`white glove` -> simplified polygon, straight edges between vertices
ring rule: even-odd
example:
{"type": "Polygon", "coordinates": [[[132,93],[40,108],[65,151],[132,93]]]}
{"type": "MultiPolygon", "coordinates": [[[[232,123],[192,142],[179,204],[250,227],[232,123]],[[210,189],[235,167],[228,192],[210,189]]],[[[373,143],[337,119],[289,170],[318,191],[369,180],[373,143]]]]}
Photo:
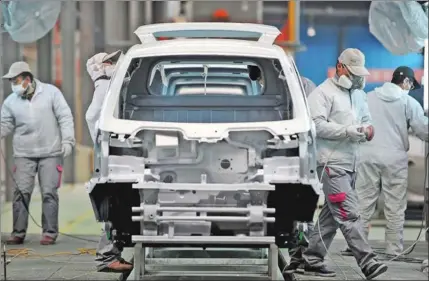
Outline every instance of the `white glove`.
{"type": "Polygon", "coordinates": [[[366,136],[361,125],[352,125],[346,128],[346,135],[351,141],[356,142],[366,141],[366,136]],[[359,131],[360,130],[362,131],[359,131]]]}
{"type": "Polygon", "coordinates": [[[62,145],[62,153],[64,158],[68,157],[72,152],[72,148],[73,148],[71,144],[70,143],[66,143],[62,145]]]}

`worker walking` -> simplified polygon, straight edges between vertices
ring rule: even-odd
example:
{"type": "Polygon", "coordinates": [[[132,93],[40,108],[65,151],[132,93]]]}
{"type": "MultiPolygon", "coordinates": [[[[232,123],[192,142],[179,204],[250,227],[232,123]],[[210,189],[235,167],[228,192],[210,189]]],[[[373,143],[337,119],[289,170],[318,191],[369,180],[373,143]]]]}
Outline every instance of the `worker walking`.
{"type": "MultiPolygon", "coordinates": [[[[98,129],[97,124],[100,117],[103,102],[106,96],[111,77],[112,77],[116,64],[121,55],[121,51],[117,51],[111,54],[103,53],[99,53],[90,58],[86,64],[88,73],[94,82],[95,89],[92,101],[86,113],[86,120],[93,142],[96,142],[98,129]]],[[[110,233],[109,225],[107,222],[104,226],[97,248],[96,255],[97,270],[100,272],[124,272],[131,271],[133,267],[132,264],[121,258],[121,250],[113,243],[110,233]]]]}
{"type": "MultiPolygon", "coordinates": [[[[374,126],[377,128],[377,133],[372,141],[361,146],[361,164],[358,166],[356,188],[360,207],[360,211],[366,237],[368,237],[370,220],[374,213],[380,194],[384,194],[384,212],[387,222],[385,236],[387,253],[397,255],[403,251],[403,232],[407,202],[408,170],[409,130],[411,128],[415,135],[423,141],[428,141],[428,118],[424,114],[424,110],[416,100],[408,95],[409,90],[421,88],[420,84],[416,81],[413,70],[405,66],[401,66],[395,70],[391,81],[368,93],[368,103],[374,126]]],[[[350,253],[349,248],[344,254],[350,253]]]]}
{"type": "Polygon", "coordinates": [[[324,259],[339,226],[359,266],[367,279],[371,279],[387,271],[387,266],[377,261],[375,255],[366,238],[358,212],[357,196],[354,190],[355,164],[356,165],[359,143],[364,142],[371,139],[373,131],[366,101],[366,95],[362,90],[365,85],[365,78],[369,73],[365,66],[365,56],[359,49],[345,49],[339,57],[336,66],[336,76],[326,80],[309,95],[309,107],[317,131],[318,166],[317,171],[323,184],[323,189],[326,199],[314,229],[310,234],[308,249],[302,254],[305,261],[303,272],[305,274],[329,277],[337,275],[324,265],[324,259]]]}
{"type": "Polygon", "coordinates": [[[44,83],[34,78],[32,73],[27,63],[20,61],[12,64],[7,74],[2,79],[8,79],[11,83],[13,93],[6,98],[1,110],[1,139],[13,132],[14,177],[16,185],[13,196],[13,231],[11,237],[7,240],[7,244],[23,244],[26,235],[28,224],[28,209],[35,182],[35,176],[38,175],[42,197],[42,223],[43,231],[40,243],[44,245],[54,244],[58,235],[58,189],[61,184],[61,178],[63,170],[63,159],[71,154],[75,144],[73,116],[69,107],[61,91],[53,85],[44,83]]]}

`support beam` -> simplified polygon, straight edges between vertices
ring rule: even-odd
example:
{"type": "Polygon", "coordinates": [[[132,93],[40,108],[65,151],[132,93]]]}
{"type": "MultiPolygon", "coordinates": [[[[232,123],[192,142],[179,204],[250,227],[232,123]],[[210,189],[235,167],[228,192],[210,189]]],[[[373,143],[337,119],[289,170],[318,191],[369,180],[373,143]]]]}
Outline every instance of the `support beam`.
{"type": "MultiPolygon", "coordinates": [[[[92,147],[93,145],[86,123],[85,116],[86,111],[92,100],[94,87],[93,82],[87,73],[86,66],[86,61],[96,53],[95,46],[95,16],[94,18],[95,10],[95,2],[91,1],[80,1],[80,39],[79,43],[80,51],[79,50],[80,58],[80,103],[80,119],[75,121],[80,123],[80,143],[92,147]]],[[[76,130],[78,130],[77,126],[76,130]]]]}
{"type": "MultiPolygon", "coordinates": [[[[2,63],[1,65],[3,73],[7,73],[9,68],[12,63],[17,61],[22,60],[21,51],[19,44],[12,40],[12,39],[7,32],[5,32],[0,34],[2,37],[2,43],[1,47],[2,53],[2,63]]],[[[10,134],[7,138],[2,141],[3,144],[2,149],[3,153],[6,158],[6,162],[4,166],[5,170],[8,169],[10,170],[13,166],[13,154],[12,137],[10,134]]],[[[11,173],[5,172],[5,180],[6,189],[5,200],[8,201],[12,200],[13,195],[13,191],[16,187],[15,181],[12,177],[11,173]]],[[[3,80],[3,88],[2,86],[3,94],[3,100],[0,100],[1,103],[11,92],[10,83],[3,80]]]]}
{"type": "MultiPolygon", "coordinates": [[[[75,42],[76,20],[77,11],[76,10],[76,1],[64,1],[62,4],[62,9],[60,17],[61,22],[60,26],[61,30],[61,39],[62,61],[62,75],[63,79],[62,84],[62,91],[67,102],[71,109],[72,113],[75,113],[75,95],[76,91],[75,82],[75,76],[76,72],[75,65],[75,42]]],[[[74,183],[75,175],[75,169],[74,165],[75,159],[75,151],[73,151],[72,155],[65,159],[64,168],[65,168],[64,175],[64,182],[69,183],[74,183]]]]}
{"type": "Polygon", "coordinates": [[[287,22],[289,38],[288,39],[289,43],[293,46],[299,46],[300,44],[300,1],[298,0],[290,0],[288,3],[288,7],[287,22]]]}
{"type": "MultiPolygon", "coordinates": [[[[118,46],[117,42],[122,42],[126,41],[131,42],[129,38],[128,25],[128,3],[123,1],[104,1],[104,16],[105,46],[105,52],[112,52],[118,50],[118,46]]],[[[129,44],[128,48],[133,44],[129,44]]]]}
{"type": "Polygon", "coordinates": [[[53,83],[52,66],[52,32],[50,31],[43,37],[37,41],[37,77],[42,82],[51,84],[53,83]]]}

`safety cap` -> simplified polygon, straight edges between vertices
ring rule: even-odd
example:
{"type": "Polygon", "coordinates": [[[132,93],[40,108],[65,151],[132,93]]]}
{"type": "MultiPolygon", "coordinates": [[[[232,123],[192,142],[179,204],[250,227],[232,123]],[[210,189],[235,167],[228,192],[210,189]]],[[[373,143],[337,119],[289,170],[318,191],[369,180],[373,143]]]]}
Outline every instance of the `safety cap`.
{"type": "Polygon", "coordinates": [[[402,81],[404,78],[408,78],[413,82],[414,88],[415,89],[420,89],[421,87],[421,86],[417,81],[415,77],[414,71],[409,67],[405,66],[401,66],[396,69],[395,70],[393,74],[393,78],[398,81],[402,81]]]}
{"type": "Polygon", "coordinates": [[[359,50],[354,48],[348,48],[343,51],[340,55],[338,59],[339,62],[347,66],[350,71],[353,74],[359,76],[366,76],[370,75],[369,71],[365,68],[365,57],[363,53],[359,50]]]}
{"type": "Polygon", "coordinates": [[[102,59],[102,63],[109,62],[107,61],[117,62],[117,61],[119,58],[122,52],[120,51],[122,50],[117,50],[119,51],[116,51],[112,53],[108,54],[102,59]]]}
{"type": "Polygon", "coordinates": [[[11,79],[18,76],[23,73],[26,72],[32,73],[31,72],[29,65],[25,62],[23,61],[19,61],[14,63],[10,66],[8,73],[1,78],[6,79],[11,79]]]}

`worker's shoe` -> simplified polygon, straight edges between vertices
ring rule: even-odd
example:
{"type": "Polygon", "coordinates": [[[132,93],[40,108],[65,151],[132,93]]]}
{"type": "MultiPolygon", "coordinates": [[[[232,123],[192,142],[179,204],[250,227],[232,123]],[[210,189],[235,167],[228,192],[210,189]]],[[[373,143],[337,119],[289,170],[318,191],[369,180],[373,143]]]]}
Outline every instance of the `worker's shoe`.
{"type": "Polygon", "coordinates": [[[56,242],[54,238],[47,236],[43,236],[40,242],[41,245],[52,245],[56,243],[54,242],[56,242]]]}
{"type": "Polygon", "coordinates": [[[377,262],[377,263],[368,268],[368,270],[363,271],[364,274],[367,280],[370,280],[375,278],[387,271],[388,267],[385,264],[377,262]]]}
{"type": "MultiPolygon", "coordinates": [[[[302,274],[307,275],[325,277],[335,277],[336,275],[337,274],[333,271],[327,268],[326,265],[324,265],[320,267],[315,267],[311,266],[306,263],[304,266],[304,270],[303,270],[302,274]]],[[[299,271],[296,272],[300,273],[299,271]]]]}
{"type": "Polygon", "coordinates": [[[289,265],[284,268],[283,273],[290,274],[292,274],[296,272],[301,268],[303,271],[304,266],[303,263],[297,262],[290,262],[289,265]]]}
{"type": "Polygon", "coordinates": [[[340,252],[342,256],[353,256],[353,254],[351,250],[349,250],[351,249],[347,247],[347,248],[343,250],[340,252]]]}
{"type": "Polygon", "coordinates": [[[6,244],[9,245],[20,245],[24,243],[24,238],[19,237],[15,236],[13,236],[9,237],[6,241],[6,244]]]}
{"type": "Polygon", "coordinates": [[[122,259],[118,259],[120,260],[116,260],[107,265],[106,267],[99,269],[99,272],[104,272],[121,273],[125,272],[132,271],[133,267],[134,266],[130,263],[122,259]]]}

